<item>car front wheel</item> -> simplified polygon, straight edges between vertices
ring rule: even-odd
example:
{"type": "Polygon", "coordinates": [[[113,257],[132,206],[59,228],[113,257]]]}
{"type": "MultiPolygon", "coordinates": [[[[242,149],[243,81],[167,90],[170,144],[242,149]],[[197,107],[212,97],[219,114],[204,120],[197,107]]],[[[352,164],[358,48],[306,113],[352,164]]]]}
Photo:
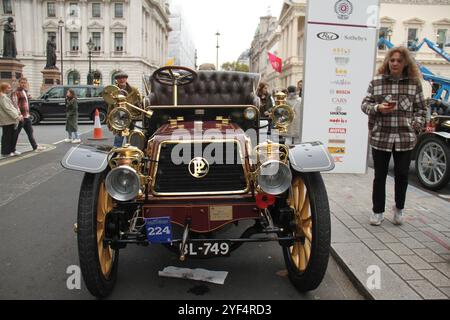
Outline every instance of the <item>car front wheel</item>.
{"type": "Polygon", "coordinates": [[[32,123],[32,125],[36,125],[40,123],[41,119],[41,118],[40,114],[36,111],[34,110],[30,110],[29,115],[30,113],[30,119],[32,123]]]}
{"type": "Polygon", "coordinates": [[[419,145],[415,163],[417,176],[421,184],[427,189],[435,191],[442,189],[450,182],[450,146],[441,139],[435,136],[429,136],[419,145]]]}
{"type": "Polygon", "coordinates": [[[283,253],[285,262],[290,280],[297,289],[302,292],[310,291],[316,289],[322,281],[327,269],[329,257],[331,238],[330,211],[326,189],[320,173],[305,173],[294,176],[289,193],[288,204],[294,210],[294,215],[291,223],[293,236],[301,240],[294,242],[292,246],[283,246],[283,253]]]}
{"type": "Polygon", "coordinates": [[[119,258],[119,251],[112,248],[104,243],[106,228],[107,215],[112,211],[113,207],[112,199],[106,191],[105,182],[105,173],[95,174],[91,174],[87,173],[83,180],[80,194],[78,212],[78,248],[79,252],[80,266],[84,281],[91,294],[99,298],[104,298],[110,294],[116,282],[119,258]]]}

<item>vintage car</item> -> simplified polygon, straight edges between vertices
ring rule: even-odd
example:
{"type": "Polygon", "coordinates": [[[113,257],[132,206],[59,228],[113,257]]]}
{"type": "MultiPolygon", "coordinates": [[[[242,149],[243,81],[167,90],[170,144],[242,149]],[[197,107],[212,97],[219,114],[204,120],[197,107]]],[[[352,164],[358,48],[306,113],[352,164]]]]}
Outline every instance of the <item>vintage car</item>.
{"type": "Polygon", "coordinates": [[[442,100],[432,100],[435,109],[433,113],[426,129],[418,135],[418,142],[413,152],[413,157],[415,160],[416,174],[420,183],[426,188],[435,191],[440,190],[446,187],[450,180],[450,104],[442,100]],[[441,111],[438,114],[437,110],[441,111]]]}
{"type": "MultiPolygon", "coordinates": [[[[330,213],[326,189],[320,172],[332,170],[335,164],[322,142],[310,142],[287,146],[275,136],[260,141],[259,100],[255,94],[260,78],[257,74],[233,72],[196,71],[183,67],[171,66],[158,69],[149,79],[150,89],[140,106],[130,105],[117,87],[105,87],[104,98],[109,104],[108,125],[114,133],[127,137],[127,144],[119,149],[108,146],[82,145],[70,149],[62,161],[64,168],[85,172],[79,199],[77,229],[80,265],[85,283],[90,292],[97,297],[106,297],[112,290],[117,277],[119,262],[119,251],[132,244],[141,245],[162,244],[179,256],[180,261],[190,258],[225,257],[245,243],[276,241],[280,245],[291,282],[299,291],[309,291],[318,287],[326,273],[330,246],[330,213]],[[232,237],[221,238],[223,229],[232,232],[248,222],[248,226],[232,237]]],[[[273,126],[283,133],[292,121],[293,112],[285,103],[285,94],[279,93],[272,115],[273,126]]]]}

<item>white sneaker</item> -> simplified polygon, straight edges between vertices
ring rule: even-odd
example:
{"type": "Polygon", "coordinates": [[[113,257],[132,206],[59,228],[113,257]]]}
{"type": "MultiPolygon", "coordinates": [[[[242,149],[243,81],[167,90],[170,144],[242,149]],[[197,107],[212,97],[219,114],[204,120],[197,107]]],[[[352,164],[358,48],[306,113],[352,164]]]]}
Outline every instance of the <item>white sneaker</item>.
{"type": "Polygon", "coordinates": [[[19,156],[23,153],[16,151],[12,153],[12,154],[16,156],[19,156]]]}
{"type": "Polygon", "coordinates": [[[8,155],[11,157],[17,156],[16,155],[16,154],[12,152],[8,155]]]}
{"type": "Polygon", "coordinates": [[[394,225],[403,225],[403,210],[398,209],[395,205],[392,208],[393,216],[394,214],[393,221],[394,225]]]}
{"type": "Polygon", "coordinates": [[[79,139],[75,139],[71,142],[74,144],[78,144],[81,143],[81,140],[79,139]]]}
{"type": "Polygon", "coordinates": [[[66,138],[64,141],[64,142],[69,143],[73,141],[72,139],[66,138]]]}
{"type": "Polygon", "coordinates": [[[384,214],[379,214],[371,213],[370,220],[370,224],[374,226],[380,226],[381,224],[384,220],[384,214]]]}

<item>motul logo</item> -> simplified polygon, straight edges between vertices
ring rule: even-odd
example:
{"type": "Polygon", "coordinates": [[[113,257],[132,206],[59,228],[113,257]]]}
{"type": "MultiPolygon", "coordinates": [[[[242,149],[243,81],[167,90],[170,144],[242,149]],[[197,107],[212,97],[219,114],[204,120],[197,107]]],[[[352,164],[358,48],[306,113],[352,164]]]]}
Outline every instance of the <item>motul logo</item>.
{"type": "Polygon", "coordinates": [[[346,128],[330,128],[329,131],[329,133],[334,134],[346,134],[346,128]]]}

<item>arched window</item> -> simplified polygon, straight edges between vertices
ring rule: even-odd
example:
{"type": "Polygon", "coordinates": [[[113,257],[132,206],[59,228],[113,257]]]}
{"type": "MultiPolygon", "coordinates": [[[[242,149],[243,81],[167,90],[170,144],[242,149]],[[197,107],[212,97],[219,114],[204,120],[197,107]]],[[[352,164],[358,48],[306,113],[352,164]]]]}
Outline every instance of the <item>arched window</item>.
{"type": "Polygon", "coordinates": [[[94,72],[93,70],[93,84],[99,86],[97,85],[102,85],[102,75],[100,71],[99,70],[95,70],[94,72]]]}
{"type": "Polygon", "coordinates": [[[80,75],[78,71],[74,70],[73,70],[68,73],[68,77],[67,81],[68,85],[79,85],[80,83],[80,75]]]}
{"type": "Polygon", "coordinates": [[[115,76],[120,72],[122,72],[121,70],[117,70],[113,72],[111,76],[111,84],[114,85],[116,84],[115,76]]]}

